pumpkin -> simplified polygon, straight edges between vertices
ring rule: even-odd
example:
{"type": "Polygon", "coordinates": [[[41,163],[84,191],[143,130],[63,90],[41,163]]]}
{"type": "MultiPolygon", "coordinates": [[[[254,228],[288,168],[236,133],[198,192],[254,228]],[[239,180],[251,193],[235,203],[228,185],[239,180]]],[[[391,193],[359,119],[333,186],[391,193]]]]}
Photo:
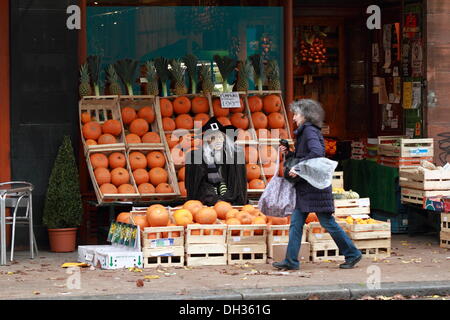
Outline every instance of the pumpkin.
{"type": "Polygon", "coordinates": [[[194,97],[191,102],[192,107],[192,111],[194,114],[207,113],[209,112],[209,106],[208,99],[205,97],[194,97]]]}
{"type": "Polygon", "coordinates": [[[276,169],[276,163],[274,162],[269,162],[263,165],[263,171],[265,176],[267,177],[271,177],[275,175],[276,169]]]}
{"type": "Polygon", "coordinates": [[[273,225],[284,225],[288,224],[288,218],[286,217],[279,217],[267,216],[268,220],[273,225]]]}
{"type": "Polygon", "coordinates": [[[177,145],[179,141],[179,137],[176,135],[172,133],[169,133],[164,136],[166,136],[166,140],[168,144],[169,148],[170,149],[171,149],[177,145]]]}
{"type": "Polygon", "coordinates": [[[259,179],[254,179],[249,182],[249,188],[252,189],[256,189],[258,190],[263,189],[265,188],[265,184],[263,180],[259,179]]]}
{"type": "Polygon", "coordinates": [[[240,224],[251,224],[252,220],[252,217],[249,212],[245,211],[241,211],[237,214],[236,218],[242,223],[240,224]]]}
{"type": "Polygon", "coordinates": [[[176,128],[176,124],[175,120],[169,117],[164,117],[162,118],[163,130],[166,131],[174,131],[176,128]]]}
{"type": "Polygon", "coordinates": [[[263,107],[263,102],[261,98],[257,96],[250,96],[252,97],[248,97],[248,105],[251,112],[257,112],[262,111],[263,107]]]}
{"type": "Polygon", "coordinates": [[[203,126],[207,123],[210,118],[210,116],[206,113],[199,113],[197,114],[196,114],[193,120],[194,122],[194,126],[201,128],[203,126]],[[200,126],[195,123],[197,122],[201,122],[201,124],[200,126]]]}
{"type": "Polygon", "coordinates": [[[130,180],[130,176],[127,170],[123,168],[116,168],[111,171],[111,183],[118,187],[124,184],[128,184],[130,180]]]}
{"type": "Polygon", "coordinates": [[[172,102],[168,99],[166,98],[162,98],[164,99],[160,99],[160,108],[161,116],[164,117],[171,117],[173,114],[173,106],[172,102]]]}
{"type": "MultiPolygon", "coordinates": [[[[259,140],[260,139],[269,139],[271,138],[271,134],[269,130],[267,129],[265,129],[261,128],[263,129],[258,129],[256,130],[256,134],[259,140]]],[[[275,128],[274,130],[276,130],[275,128]]]]}
{"type": "Polygon", "coordinates": [[[252,135],[249,130],[238,129],[237,132],[237,140],[240,141],[250,141],[254,140],[252,135]]]}
{"type": "Polygon", "coordinates": [[[189,224],[192,224],[193,222],[193,216],[191,212],[189,210],[185,209],[178,209],[173,213],[173,217],[176,225],[185,227],[189,224]]]}
{"type": "Polygon", "coordinates": [[[185,114],[190,112],[191,108],[191,102],[188,97],[183,96],[179,96],[173,101],[173,105],[174,111],[176,114],[185,114]]]}
{"type": "Polygon", "coordinates": [[[239,212],[240,211],[236,209],[232,209],[228,211],[225,216],[225,220],[227,220],[231,218],[236,218],[236,217],[239,212]]]}
{"type": "MultiPolygon", "coordinates": [[[[139,185],[138,188],[139,193],[144,194],[151,194],[156,192],[156,191],[155,187],[152,184],[148,183],[143,183],[139,185]]],[[[147,175],[148,177],[148,174],[147,175]]]]}
{"type": "Polygon", "coordinates": [[[166,161],[165,157],[163,153],[159,151],[151,151],[153,152],[149,152],[146,157],[147,159],[147,163],[150,168],[161,167],[159,168],[164,168],[166,163],[166,161]]]}
{"type": "Polygon", "coordinates": [[[120,167],[124,168],[126,165],[126,159],[123,153],[119,152],[114,152],[110,154],[108,158],[110,168],[113,169],[120,167]]]}
{"type": "Polygon", "coordinates": [[[102,194],[116,194],[118,193],[118,189],[113,184],[109,183],[105,183],[100,186],[100,190],[102,194]]]}
{"type": "Polygon", "coordinates": [[[82,124],[83,124],[87,123],[91,121],[91,117],[89,112],[82,112],[80,118],[81,116],[81,120],[82,124]]]}
{"type": "Polygon", "coordinates": [[[137,118],[136,110],[134,108],[130,107],[126,107],[121,110],[121,112],[122,120],[125,125],[129,125],[131,122],[137,118]]]}
{"type": "Polygon", "coordinates": [[[136,193],[136,191],[134,187],[130,184],[125,183],[125,184],[120,185],[118,188],[118,193],[121,194],[132,194],[136,193]]]}
{"type": "Polygon", "coordinates": [[[316,214],[317,213],[309,213],[305,221],[306,224],[307,222],[307,224],[311,222],[319,222],[318,218],[316,214]]]}
{"type": "Polygon", "coordinates": [[[253,205],[247,204],[248,205],[244,205],[241,210],[241,211],[245,211],[250,213],[251,212],[255,210],[255,207],[253,205]]]}
{"type": "Polygon", "coordinates": [[[269,114],[275,112],[279,112],[281,108],[282,104],[281,98],[277,95],[273,94],[272,94],[265,96],[263,99],[263,109],[265,113],[269,114]]]}
{"type": "Polygon", "coordinates": [[[177,174],[177,176],[178,180],[183,181],[185,181],[185,167],[181,167],[183,168],[180,168],[177,174]]]}
{"type": "Polygon", "coordinates": [[[161,143],[161,139],[158,133],[156,132],[146,132],[142,137],[142,142],[145,143],[161,143]]]}
{"type": "Polygon", "coordinates": [[[112,144],[117,143],[117,140],[113,135],[109,134],[102,134],[98,139],[98,144],[112,144]]]}
{"type": "Polygon", "coordinates": [[[230,108],[230,113],[243,113],[245,109],[245,106],[242,98],[240,98],[240,107],[238,108],[230,108]]]}
{"type": "Polygon", "coordinates": [[[155,113],[153,108],[149,106],[145,106],[145,107],[140,108],[138,112],[138,117],[143,119],[147,121],[150,124],[154,122],[155,118],[155,113]]]}
{"type": "Polygon", "coordinates": [[[131,214],[130,212],[122,212],[116,217],[116,221],[119,222],[125,223],[129,223],[131,214]]]}
{"type": "Polygon", "coordinates": [[[96,140],[102,135],[102,129],[101,125],[98,122],[92,121],[83,125],[82,130],[83,135],[85,139],[89,139],[96,140]]]}
{"type": "Polygon", "coordinates": [[[130,133],[126,135],[126,142],[129,144],[138,143],[142,143],[142,142],[141,138],[137,135],[133,133],[130,133]]]}
{"type": "Polygon", "coordinates": [[[131,169],[133,171],[137,169],[143,169],[147,168],[147,160],[146,156],[142,153],[138,151],[134,151],[129,154],[129,158],[131,169]]]}
{"type": "Polygon", "coordinates": [[[242,113],[234,113],[230,118],[231,124],[237,128],[239,128],[245,130],[247,130],[249,126],[249,120],[247,116],[242,113]]]}
{"type": "Polygon", "coordinates": [[[149,131],[149,125],[147,121],[143,119],[139,118],[132,121],[129,127],[129,131],[141,137],[146,133],[149,131]]]}
{"type": "Polygon", "coordinates": [[[166,226],[169,222],[169,213],[165,207],[159,204],[155,204],[147,208],[146,213],[147,219],[151,227],[162,227],[166,226]]]}
{"type": "Polygon", "coordinates": [[[90,155],[90,161],[92,165],[93,169],[100,168],[108,168],[109,164],[108,158],[105,154],[101,153],[94,153],[90,155]]]}
{"type": "Polygon", "coordinates": [[[162,168],[156,167],[157,168],[152,168],[149,172],[150,183],[151,183],[155,186],[157,186],[162,183],[167,183],[168,179],[168,174],[166,170],[162,168]]]}
{"type": "Polygon", "coordinates": [[[217,121],[223,125],[224,126],[228,126],[232,124],[230,120],[230,119],[225,116],[219,116],[221,117],[217,117],[217,121]]]}
{"type": "Polygon", "coordinates": [[[180,193],[182,197],[186,197],[187,195],[187,190],[185,186],[185,182],[183,181],[179,181],[178,184],[180,191],[180,193]]]}
{"type": "Polygon", "coordinates": [[[130,220],[131,224],[133,224],[139,226],[140,230],[141,231],[150,226],[148,222],[148,220],[145,214],[131,214],[130,216],[130,220]]]}
{"type": "Polygon", "coordinates": [[[252,146],[246,146],[244,150],[245,154],[245,160],[247,164],[256,164],[258,160],[259,154],[258,150],[256,147],[252,146]]]}
{"type": "Polygon", "coordinates": [[[277,128],[279,129],[272,129],[271,128],[270,133],[273,139],[289,139],[288,134],[286,130],[287,129],[281,128],[277,128]]]}
{"type": "Polygon", "coordinates": [[[91,145],[97,145],[97,142],[95,140],[91,139],[88,139],[85,141],[86,145],[90,146],[91,145]]]}
{"type": "Polygon", "coordinates": [[[263,129],[267,128],[268,124],[268,119],[266,115],[262,112],[256,112],[251,115],[254,128],[257,129],[263,129]]]}
{"type": "Polygon", "coordinates": [[[224,220],[222,219],[226,219],[226,214],[233,209],[232,205],[228,202],[224,201],[218,201],[214,206],[214,210],[216,211],[217,215],[218,218],[224,220]]]}
{"type": "Polygon", "coordinates": [[[240,220],[236,218],[229,218],[231,219],[227,219],[225,223],[228,225],[240,225],[242,224],[240,220]]]}
{"type": "Polygon", "coordinates": [[[192,117],[190,115],[186,114],[181,114],[177,116],[175,120],[176,128],[179,129],[184,129],[189,130],[193,129],[194,125],[194,121],[192,117]]]}
{"type": "Polygon", "coordinates": [[[122,131],[122,127],[120,121],[112,119],[104,122],[102,126],[102,132],[105,134],[110,134],[114,136],[118,136],[122,131]]]}
{"type": "Polygon", "coordinates": [[[100,186],[106,183],[111,183],[111,173],[108,169],[100,167],[94,170],[94,175],[97,182],[100,186]]]}
{"type": "Polygon", "coordinates": [[[229,115],[229,109],[227,108],[222,108],[220,99],[219,98],[215,98],[213,101],[213,112],[216,118],[217,117],[225,117],[229,115]]]}
{"type": "Polygon", "coordinates": [[[216,212],[213,208],[209,207],[205,207],[203,208],[202,208],[196,213],[194,217],[194,221],[201,224],[213,224],[216,222],[217,218],[217,214],[216,212]]]}
{"type": "Polygon", "coordinates": [[[278,152],[277,151],[272,145],[260,145],[259,149],[259,153],[262,164],[266,164],[270,162],[276,162],[278,156],[278,152]]]}
{"type": "Polygon", "coordinates": [[[174,191],[171,185],[167,183],[159,183],[155,189],[157,194],[158,193],[164,194],[167,193],[173,193],[174,191]]]}
{"type": "Polygon", "coordinates": [[[249,182],[255,179],[257,179],[261,176],[261,172],[260,167],[256,164],[247,164],[246,167],[247,175],[247,179],[249,182]]]}
{"type": "Polygon", "coordinates": [[[200,201],[196,200],[189,200],[183,204],[183,209],[187,209],[194,216],[202,207],[203,209],[203,205],[200,201]]]}
{"type": "Polygon", "coordinates": [[[149,176],[147,170],[143,169],[137,169],[133,171],[133,176],[135,181],[137,185],[140,185],[144,183],[148,183],[149,181],[149,176]]]}
{"type": "Polygon", "coordinates": [[[282,114],[278,112],[273,112],[268,115],[268,124],[269,128],[274,129],[279,129],[284,127],[285,125],[285,120],[282,114]]]}

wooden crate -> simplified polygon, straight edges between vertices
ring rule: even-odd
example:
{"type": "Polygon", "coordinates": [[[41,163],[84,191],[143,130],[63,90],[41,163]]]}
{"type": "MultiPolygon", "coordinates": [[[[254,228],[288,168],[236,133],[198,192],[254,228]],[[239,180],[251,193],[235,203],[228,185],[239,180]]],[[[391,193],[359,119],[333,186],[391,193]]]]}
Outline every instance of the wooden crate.
{"type": "Polygon", "coordinates": [[[125,139],[124,130],[118,103],[119,96],[84,96],[79,102],[79,121],[81,137],[85,153],[86,155],[89,151],[102,150],[112,148],[125,148],[125,139]],[[81,115],[83,112],[87,112],[91,115],[91,119],[101,124],[108,120],[117,120],[121,123],[122,129],[122,133],[117,137],[117,143],[112,144],[92,145],[87,145],[82,130],[83,125],[81,121],[81,115]]]}
{"type": "Polygon", "coordinates": [[[107,150],[103,150],[99,149],[95,150],[89,150],[86,156],[87,165],[93,187],[99,204],[110,202],[119,201],[127,202],[134,201],[139,199],[139,195],[137,187],[135,183],[133,175],[131,171],[130,166],[126,152],[125,148],[118,148],[111,148],[107,150]],[[100,153],[105,154],[107,157],[114,152],[119,152],[125,155],[126,161],[126,165],[125,169],[129,172],[130,178],[129,184],[131,184],[135,189],[137,193],[129,194],[103,194],[100,189],[100,187],[97,182],[95,178],[94,169],[90,159],[91,154],[100,153]]]}
{"type": "Polygon", "coordinates": [[[423,160],[431,162],[433,161],[433,157],[395,157],[379,156],[377,161],[379,164],[391,167],[403,169],[407,169],[409,168],[411,169],[419,167],[421,165],[421,161],[423,160]]]}
{"type": "Polygon", "coordinates": [[[445,248],[450,249],[450,232],[440,232],[440,246],[441,248],[445,248]]]}
{"type": "Polygon", "coordinates": [[[266,244],[268,231],[267,230],[267,225],[263,224],[259,225],[255,224],[256,225],[227,225],[227,236],[226,240],[229,245],[240,244],[266,244]]]}
{"type": "Polygon", "coordinates": [[[189,224],[186,228],[186,237],[185,241],[187,249],[191,244],[226,244],[226,236],[227,224],[198,224],[200,225],[189,224]]]}
{"type": "Polygon", "coordinates": [[[387,221],[389,222],[379,221],[375,224],[349,224],[347,223],[345,228],[347,233],[351,239],[355,240],[378,239],[384,239],[391,238],[391,224],[389,220],[387,221]]]}
{"type": "Polygon", "coordinates": [[[168,246],[170,247],[150,248],[143,248],[144,264],[144,268],[170,267],[180,267],[184,266],[184,246],[168,246]]]}
{"type": "Polygon", "coordinates": [[[311,246],[311,262],[334,261],[344,261],[345,257],[343,255],[339,255],[339,251],[337,246],[333,240],[325,240],[327,241],[315,242],[310,242],[311,246]]]}
{"type": "Polygon", "coordinates": [[[384,137],[380,136],[378,140],[379,147],[378,152],[379,155],[393,157],[434,157],[434,152],[433,148],[434,142],[433,138],[413,139],[409,139],[404,137],[394,136],[395,137],[390,136],[384,137]]]}
{"type": "MultiPolygon", "coordinates": [[[[138,148],[130,147],[127,151],[127,158],[129,162],[129,155],[134,152],[139,152],[147,156],[147,154],[153,151],[159,151],[164,155],[165,159],[165,165],[164,169],[168,172],[168,183],[172,188],[174,192],[168,193],[153,193],[147,194],[143,193],[139,193],[141,200],[150,200],[161,199],[176,198],[180,195],[180,191],[177,178],[173,164],[170,160],[169,156],[168,156],[165,148],[155,147],[142,147],[138,148]]],[[[147,165],[146,171],[152,169],[147,165]]],[[[155,188],[158,186],[154,186],[155,188]]]]}
{"type": "Polygon", "coordinates": [[[443,232],[450,233],[450,213],[441,213],[441,232],[443,232]]]}
{"type": "Polygon", "coordinates": [[[229,265],[244,264],[265,264],[267,261],[267,247],[266,243],[260,243],[258,244],[228,244],[227,253],[228,258],[227,260],[229,265]]]}
{"type": "Polygon", "coordinates": [[[343,171],[337,171],[333,173],[332,182],[332,188],[344,188],[344,176],[343,171]]]}
{"type": "MultiPolygon", "coordinates": [[[[253,90],[249,91],[248,90],[245,100],[251,124],[255,128],[253,122],[251,118],[251,113],[249,108],[248,99],[249,97],[254,95],[259,96],[262,100],[265,96],[273,94],[279,96],[281,100],[281,107],[279,112],[282,114],[285,121],[285,125],[283,129],[285,129],[287,133],[287,139],[290,144],[294,144],[294,142],[291,131],[289,127],[289,120],[287,114],[286,107],[283,100],[282,91],[261,91],[253,90]]],[[[278,144],[280,139],[278,138],[269,138],[258,138],[259,143],[274,143],[278,144]]]]}
{"type": "Polygon", "coordinates": [[[370,214],[370,198],[362,198],[358,199],[335,199],[334,201],[335,211],[334,215],[337,217],[343,217],[356,214],[370,214]]]}
{"type": "Polygon", "coordinates": [[[220,243],[210,244],[212,243],[207,244],[203,243],[204,244],[190,244],[186,246],[186,266],[197,266],[220,265],[227,265],[227,246],[225,243],[221,244],[220,243]]]}
{"type": "Polygon", "coordinates": [[[183,226],[171,226],[169,227],[152,227],[144,228],[143,233],[143,239],[142,244],[144,248],[152,249],[162,247],[180,246],[184,246],[185,231],[183,226]]]}
{"type": "MultiPolygon", "coordinates": [[[[130,107],[134,109],[138,112],[142,107],[149,106],[154,110],[155,114],[155,119],[153,123],[149,124],[149,132],[156,132],[160,136],[161,142],[159,143],[134,143],[130,144],[125,141],[127,148],[153,147],[163,147],[165,138],[161,122],[160,111],[157,107],[156,102],[156,96],[146,95],[138,95],[136,96],[119,96],[119,102],[120,110],[126,107],[130,107]]],[[[128,125],[123,124],[125,131],[125,137],[129,132],[128,125]]]]}
{"type": "Polygon", "coordinates": [[[364,256],[372,258],[385,258],[390,256],[391,250],[391,241],[390,237],[385,239],[365,240],[355,240],[353,241],[355,245],[361,252],[364,256]]]}
{"type": "MultiPolygon", "coordinates": [[[[259,179],[263,181],[264,183],[264,188],[262,189],[258,189],[252,188],[249,186],[247,190],[247,193],[249,197],[253,197],[257,196],[258,198],[264,191],[266,185],[267,187],[267,183],[268,183],[265,175],[264,174],[263,168],[262,164],[258,161],[258,163],[254,164],[250,164],[258,166],[260,171],[260,175],[259,179]]],[[[247,180],[248,183],[251,181],[247,180]]]]}
{"type": "Polygon", "coordinates": [[[408,188],[403,188],[402,186],[401,191],[401,201],[404,203],[411,203],[418,204],[422,206],[424,201],[424,198],[429,198],[443,196],[450,196],[450,190],[447,190],[429,191],[412,189],[408,188]]]}
{"type": "Polygon", "coordinates": [[[423,190],[450,190],[450,171],[442,170],[427,170],[423,171],[413,170],[399,170],[399,183],[401,187],[423,190]]]}
{"type": "MultiPolygon", "coordinates": [[[[268,226],[267,247],[268,255],[269,257],[273,257],[273,249],[274,245],[285,244],[287,244],[289,240],[289,230],[290,226],[289,224],[287,225],[272,225],[268,226]]],[[[307,241],[306,240],[307,230],[306,225],[303,229],[302,243],[307,241]]]]}
{"type": "MultiPolygon", "coordinates": [[[[316,242],[321,242],[325,241],[332,240],[332,238],[325,228],[322,227],[319,222],[310,222],[307,226],[307,241],[311,243],[316,242]]],[[[346,222],[340,221],[336,221],[339,226],[341,226],[344,230],[346,226],[346,222]]]]}

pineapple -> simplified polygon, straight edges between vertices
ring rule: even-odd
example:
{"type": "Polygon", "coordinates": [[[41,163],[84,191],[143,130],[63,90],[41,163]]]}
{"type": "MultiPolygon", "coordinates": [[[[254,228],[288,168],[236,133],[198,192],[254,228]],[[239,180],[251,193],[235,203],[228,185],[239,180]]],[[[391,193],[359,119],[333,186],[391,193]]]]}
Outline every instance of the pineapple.
{"type": "Polygon", "coordinates": [[[204,94],[209,94],[213,92],[214,90],[214,84],[211,77],[211,72],[210,65],[202,64],[200,70],[201,77],[202,83],[202,90],[204,94]]]}
{"type": "Polygon", "coordinates": [[[249,60],[244,60],[246,61],[241,61],[239,65],[238,75],[238,79],[236,85],[237,92],[238,91],[248,91],[248,89],[249,85],[248,80],[251,76],[253,71],[251,63],[249,60]]]}
{"type": "Polygon", "coordinates": [[[92,89],[90,83],[90,78],[87,64],[86,63],[81,66],[80,71],[80,78],[79,93],[81,97],[92,95],[92,89]]]}
{"type": "Polygon", "coordinates": [[[278,64],[276,60],[270,60],[267,65],[266,70],[266,75],[268,82],[268,89],[271,90],[281,90],[280,76],[278,64]]]}
{"type": "Polygon", "coordinates": [[[175,59],[171,61],[171,67],[170,71],[173,78],[175,82],[174,89],[175,96],[176,95],[183,95],[187,93],[187,88],[185,84],[184,75],[184,70],[180,59],[175,59]]]}
{"type": "Polygon", "coordinates": [[[191,85],[191,93],[196,95],[197,91],[198,73],[197,62],[198,64],[198,59],[195,55],[191,54],[187,54],[183,59],[184,64],[185,64],[187,69],[187,73],[189,77],[191,85]]]}
{"type": "Polygon", "coordinates": [[[154,62],[149,60],[146,64],[146,76],[148,80],[147,86],[147,90],[148,94],[152,95],[156,95],[155,96],[159,94],[157,73],[154,62]]]}
{"type": "Polygon", "coordinates": [[[121,95],[122,93],[122,89],[120,85],[118,76],[116,72],[113,64],[109,64],[108,68],[106,71],[107,82],[109,83],[109,91],[111,95],[121,95]]]}

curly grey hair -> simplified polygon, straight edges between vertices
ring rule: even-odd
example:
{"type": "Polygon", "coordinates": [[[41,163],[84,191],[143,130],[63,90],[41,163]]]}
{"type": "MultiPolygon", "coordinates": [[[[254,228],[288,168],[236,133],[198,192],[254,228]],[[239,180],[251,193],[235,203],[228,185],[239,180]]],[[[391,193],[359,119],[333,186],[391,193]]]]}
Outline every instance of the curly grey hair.
{"type": "Polygon", "coordinates": [[[302,99],[294,101],[290,105],[290,110],[295,114],[299,114],[303,115],[306,121],[311,123],[321,128],[324,120],[325,114],[321,104],[315,100],[309,99],[302,99]]]}

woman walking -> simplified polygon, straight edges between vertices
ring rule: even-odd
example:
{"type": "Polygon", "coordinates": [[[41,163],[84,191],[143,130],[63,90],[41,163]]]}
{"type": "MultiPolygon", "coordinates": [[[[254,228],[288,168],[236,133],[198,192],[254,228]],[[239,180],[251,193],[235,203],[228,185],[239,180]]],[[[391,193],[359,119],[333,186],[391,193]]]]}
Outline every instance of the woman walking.
{"type": "MultiPolygon", "coordinates": [[[[362,255],[345,232],[336,222],[332,215],[334,212],[334,204],[331,185],[324,189],[318,189],[314,187],[305,180],[300,178],[298,182],[294,186],[296,190],[296,206],[291,216],[291,220],[288,245],[285,259],[280,262],[274,262],[273,266],[279,269],[298,270],[299,266],[298,256],[300,249],[304,224],[309,213],[315,212],[321,225],[328,231],[338,247],[340,254],[345,256],[345,263],[341,264],[339,268],[348,269],[352,268],[361,260],[362,255]]],[[[321,157],[325,157],[324,139],[321,132],[321,128],[324,117],[324,111],[319,103],[313,100],[307,99],[303,99],[293,102],[290,106],[293,115],[293,119],[299,128],[295,131],[296,139],[295,152],[289,151],[285,146],[280,146],[280,149],[284,154],[286,158],[293,157],[301,159],[300,161],[321,157]]],[[[290,177],[296,177],[296,173],[290,173],[290,177]]]]}

